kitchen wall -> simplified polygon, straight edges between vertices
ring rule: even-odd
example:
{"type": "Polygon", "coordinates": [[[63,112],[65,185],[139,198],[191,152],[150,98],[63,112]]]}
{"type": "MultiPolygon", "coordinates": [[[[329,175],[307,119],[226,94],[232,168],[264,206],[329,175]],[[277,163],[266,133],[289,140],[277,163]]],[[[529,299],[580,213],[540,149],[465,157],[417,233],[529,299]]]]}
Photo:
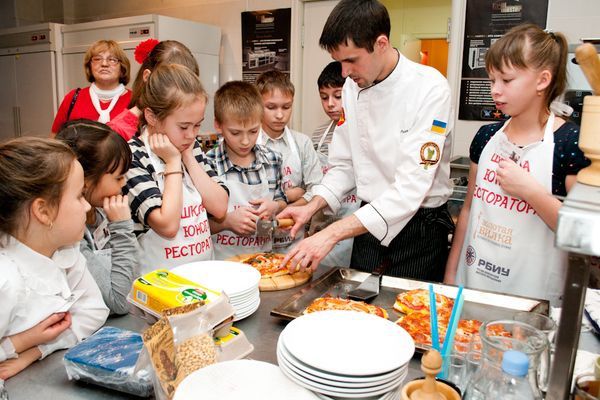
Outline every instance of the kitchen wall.
{"type": "Polygon", "coordinates": [[[390,42],[405,55],[414,61],[418,62],[420,58],[419,54],[420,48],[420,39],[446,38],[447,32],[448,20],[451,14],[451,6],[452,0],[381,0],[388,10],[392,24],[390,42]]]}
{"type": "Polygon", "coordinates": [[[74,23],[145,14],[160,14],[173,17],[192,20],[214,25],[221,27],[223,35],[220,68],[220,81],[224,82],[235,79],[241,79],[242,48],[241,39],[241,12],[245,11],[266,9],[287,8],[292,7],[292,0],[179,0],[175,1],[153,0],[111,0],[95,1],[63,0],[65,23],[74,23]]]}

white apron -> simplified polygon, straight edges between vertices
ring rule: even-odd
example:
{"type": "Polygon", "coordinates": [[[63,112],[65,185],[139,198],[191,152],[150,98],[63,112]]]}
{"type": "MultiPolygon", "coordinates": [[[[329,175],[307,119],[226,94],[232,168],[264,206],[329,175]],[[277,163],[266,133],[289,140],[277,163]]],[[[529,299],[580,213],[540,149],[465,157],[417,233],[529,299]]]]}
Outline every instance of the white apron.
{"type": "MultiPolygon", "coordinates": [[[[213,256],[213,246],[206,211],[202,203],[202,197],[194,185],[191,178],[182,164],[184,173],[182,186],[183,198],[180,226],[176,236],[171,239],[163,237],[151,229],[140,236],[138,240],[141,247],[140,256],[140,271],[142,275],[160,268],[170,269],[183,264],[198,261],[211,260],[213,256]]],[[[158,176],[157,183],[162,193],[164,190],[164,163],[151,151],[148,141],[144,139],[145,147],[158,176]]]]}
{"type": "MultiPolygon", "coordinates": [[[[286,126],[283,133],[285,140],[289,147],[290,151],[288,156],[284,157],[281,169],[282,173],[282,181],[281,185],[284,192],[290,188],[300,186],[303,181],[302,166],[297,143],[288,127],[286,126]]],[[[275,229],[273,232],[273,251],[284,253],[288,251],[293,245],[298,243],[304,236],[304,231],[300,230],[296,235],[296,239],[292,239],[289,229],[275,229]]],[[[265,145],[267,138],[266,133],[261,129],[257,142],[258,144],[265,145]]]]}
{"type": "MultiPolygon", "coordinates": [[[[500,159],[507,155],[507,146],[515,146],[509,143],[504,130],[510,122],[510,119],[490,140],[483,150],[479,161],[474,195],[472,202],[468,226],[458,266],[457,281],[468,287],[550,300],[553,305],[557,305],[562,294],[566,265],[566,254],[554,247],[554,233],[525,201],[506,194],[496,182],[496,171],[500,159]]],[[[552,175],[554,144],[554,114],[551,114],[546,124],[543,141],[531,144],[521,149],[513,148],[522,153],[517,163],[528,171],[550,194],[552,190],[552,175]]]]}
{"type": "MultiPolygon", "coordinates": [[[[225,230],[213,235],[213,240],[215,247],[215,259],[222,260],[241,254],[264,252],[271,250],[271,244],[269,238],[258,237],[254,235],[243,236],[229,230],[225,230]]],[[[248,201],[262,198],[273,199],[273,194],[269,193],[268,178],[263,164],[259,172],[261,183],[257,185],[252,185],[246,184],[237,180],[227,180],[226,175],[221,176],[226,180],[226,184],[229,189],[228,213],[240,207],[253,207],[248,201]]]]}
{"type": "MultiPolygon", "coordinates": [[[[349,267],[350,263],[353,243],[353,239],[351,238],[338,242],[335,246],[321,262],[321,265],[332,266],[349,267]]],[[[342,200],[340,209],[337,214],[333,217],[332,222],[333,222],[352,214],[361,207],[357,197],[356,188],[346,194],[346,197],[342,200]]],[[[322,152],[325,139],[330,131],[335,128],[333,120],[325,131],[320,139],[316,149],[323,174],[326,174],[330,167],[328,160],[328,155],[322,152]]]]}

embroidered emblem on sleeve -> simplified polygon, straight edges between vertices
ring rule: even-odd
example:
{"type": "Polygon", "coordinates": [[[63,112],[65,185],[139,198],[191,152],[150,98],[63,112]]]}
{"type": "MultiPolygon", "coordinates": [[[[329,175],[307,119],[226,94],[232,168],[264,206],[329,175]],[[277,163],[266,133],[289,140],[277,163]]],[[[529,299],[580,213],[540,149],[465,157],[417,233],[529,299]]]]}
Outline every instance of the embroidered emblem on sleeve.
{"type": "Polygon", "coordinates": [[[422,145],[420,152],[421,163],[426,171],[430,166],[437,164],[440,158],[440,151],[439,147],[436,143],[432,142],[427,142],[422,145]]]}
{"type": "Polygon", "coordinates": [[[341,114],[339,121],[338,119],[337,126],[341,126],[345,121],[345,112],[343,108],[342,107],[341,114]]]}
{"type": "Polygon", "coordinates": [[[434,119],[430,130],[435,133],[441,134],[445,134],[446,132],[447,123],[442,121],[436,120],[434,119]]]}

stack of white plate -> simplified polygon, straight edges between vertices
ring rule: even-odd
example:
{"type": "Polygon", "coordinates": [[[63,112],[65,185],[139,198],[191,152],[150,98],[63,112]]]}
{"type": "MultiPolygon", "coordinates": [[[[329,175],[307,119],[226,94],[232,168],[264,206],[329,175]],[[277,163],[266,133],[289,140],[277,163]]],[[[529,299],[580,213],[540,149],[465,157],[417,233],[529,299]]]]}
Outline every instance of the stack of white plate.
{"type": "Polygon", "coordinates": [[[182,265],[172,269],[172,272],[200,284],[217,291],[222,291],[226,293],[235,311],[234,321],[238,321],[251,315],[257,310],[260,304],[260,294],[258,286],[261,278],[260,273],[254,268],[246,264],[242,263],[227,261],[202,261],[182,265]]]}
{"type": "Polygon", "coordinates": [[[394,400],[399,398],[399,389],[407,376],[408,364],[414,353],[414,341],[405,330],[388,320],[368,314],[349,311],[323,311],[302,316],[288,324],[281,334],[277,345],[277,359],[282,372],[296,383],[316,393],[323,399],[367,399],[394,400]]]}
{"type": "Polygon", "coordinates": [[[233,399],[256,400],[276,399],[297,400],[318,400],[317,396],[309,391],[296,385],[285,377],[275,365],[264,362],[251,360],[237,360],[213,364],[192,373],[179,384],[174,395],[174,400],[200,399],[207,400],[222,400],[233,399]]]}

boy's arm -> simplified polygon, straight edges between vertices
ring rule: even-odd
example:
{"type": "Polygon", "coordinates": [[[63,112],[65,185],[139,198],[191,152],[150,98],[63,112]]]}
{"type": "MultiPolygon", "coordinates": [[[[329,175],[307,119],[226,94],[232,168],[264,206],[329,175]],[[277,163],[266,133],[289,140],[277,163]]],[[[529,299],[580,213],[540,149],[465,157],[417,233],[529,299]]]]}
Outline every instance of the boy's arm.
{"type": "Polygon", "coordinates": [[[302,169],[303,179],[302,186],[305,190],[305,192],[302,196],[306,202],[310,201],[312,198],[312,188],[316,185],[320,184],[323,177],[322,169],[319,160],[318,155],[313,146],[311,139],[307,136],[299,133],[296,138],[301,137],[297,142],[300,149],[300,155],[302,162],[302,169]]]}
{"type": "Polygon", "coordinates": [[[202,197],[202,201],[208,213],[217,218],[222,218],[227,214],[228,193],[218,179],[216,173],[210,166],[197,141],[195,141],[193,147],[182,152],[182,159],[195,186],[202,197]]]}

